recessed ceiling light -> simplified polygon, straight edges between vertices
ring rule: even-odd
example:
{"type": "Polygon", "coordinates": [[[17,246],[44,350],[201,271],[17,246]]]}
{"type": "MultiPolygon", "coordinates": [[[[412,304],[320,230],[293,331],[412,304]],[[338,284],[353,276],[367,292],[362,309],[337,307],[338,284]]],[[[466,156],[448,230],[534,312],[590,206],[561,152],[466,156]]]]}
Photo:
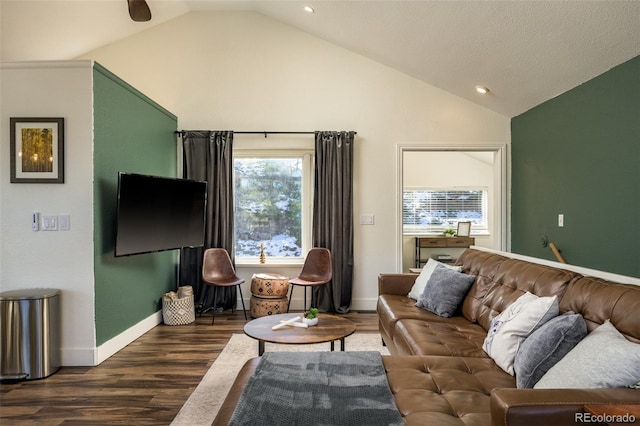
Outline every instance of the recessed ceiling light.
{"type": "Polygon", "coordinates": [[[304,9],[306,12],[310,13],[314,13],[314,9],[313,8],[309,6],[305,6],[304,9]]]}
{"type": "Polygon", "coordinates": [[[477,85],[476,87],[475,85],[475,89],[478,93],[482,94],[485,94],[489,92],[489,89],[483,86],[479,85],[477,85]]]}

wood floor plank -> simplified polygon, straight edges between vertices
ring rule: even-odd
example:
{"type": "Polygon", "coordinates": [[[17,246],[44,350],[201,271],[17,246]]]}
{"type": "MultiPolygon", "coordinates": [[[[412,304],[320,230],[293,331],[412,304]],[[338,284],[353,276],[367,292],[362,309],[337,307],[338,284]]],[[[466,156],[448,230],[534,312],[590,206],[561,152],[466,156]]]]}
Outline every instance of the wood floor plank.
{"type": "MultiPolygon", "coordinates": [[[[242,333],[245,322],[242,311],[228,312],[216,314],[215,326],[211,326],[211,315],[198,316],[195,323],[184,326],[167,326],[163,324],[157,326],[98,366],[94,367],[64,367],[47,379],[0,384],[0,424],[27,426],[34,425],[68,426],[77,425],[169,425],[226,345],[233,333],[242,333]]],[[[375,312],[350,312],[344,316],[356,324],[356,333],[378,332],[378,320],[375,312]]]]}

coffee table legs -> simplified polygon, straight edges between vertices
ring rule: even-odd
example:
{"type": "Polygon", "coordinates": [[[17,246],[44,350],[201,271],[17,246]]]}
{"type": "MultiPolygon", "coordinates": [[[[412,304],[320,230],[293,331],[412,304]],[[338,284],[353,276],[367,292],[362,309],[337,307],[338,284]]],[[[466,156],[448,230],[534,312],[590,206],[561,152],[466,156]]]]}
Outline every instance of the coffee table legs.
{"type": "MultiPolygon", "coordinates": [[[[261,356],[264,354],[265,350],[265,341],[261,340],[258,340],[258,355],[261,356]]],[[[340,351],[344,352],[345,350],[345,338],[341,338],[340,341],[340,351]]],[[[330,341],[330,349],[333,353],[334,349],[334,341],[330,341]]]]}
{"type": "MultiPolygon", "coordinates": [[[[340,351],[344,352],[345,350],[345,338],[341,338],[340,341],[340,351]]],[[[334,341],[331,341],[330,344],[330,350],[333,351],[334,351],[334,341]]]]}

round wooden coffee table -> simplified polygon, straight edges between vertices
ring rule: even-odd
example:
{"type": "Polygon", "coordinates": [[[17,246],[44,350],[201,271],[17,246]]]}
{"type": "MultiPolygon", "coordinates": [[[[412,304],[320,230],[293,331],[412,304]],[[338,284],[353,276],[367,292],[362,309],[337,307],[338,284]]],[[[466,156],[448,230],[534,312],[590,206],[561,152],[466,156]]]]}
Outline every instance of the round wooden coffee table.
{"type": "Polygon", "coordinates": [[[354,323],[346,319],[339,316],[328,314],[318,314],[319,321],[317,325],[306,328],[288,326],[272,331],[272,327],[278,324],[283,320],[291,319],[302,314],[289,313],[265,316],[251,321],[245,325],[244,330],[245,334],[257,340],[258,340],[258,351],[260,357],[264,352],[265,342],[281,344],[313,344],[327,342],[331,342],[331,351],[334,351],[334,341],[340,340],[340,347],[341,351],[345,351],[345,338],[354,333],[356,328],[354,323]]]}

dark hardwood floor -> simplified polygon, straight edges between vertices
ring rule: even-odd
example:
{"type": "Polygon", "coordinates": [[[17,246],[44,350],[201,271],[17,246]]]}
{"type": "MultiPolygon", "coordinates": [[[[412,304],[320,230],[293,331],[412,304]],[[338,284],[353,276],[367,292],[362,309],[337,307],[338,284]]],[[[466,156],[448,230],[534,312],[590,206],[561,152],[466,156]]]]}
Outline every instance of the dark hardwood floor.
{"type": "MultiPolygon", "coordinates": [[[[160,324],[101,364],[95,367],[63,367],[47,379],[0,384],[0,425],[169,425],[227,343],[233,333],[242,333],[245,322],[242,311],[228,312],[216,314],[215,325],[211,327],[211,315],[205,315],[197,318],[194,324],[183,326],[168,326],[160,324]]],[[[356,333],[378,332],[377,314],[373,312],[352,312],[344,316],[357,324],[356,333]]]]}

